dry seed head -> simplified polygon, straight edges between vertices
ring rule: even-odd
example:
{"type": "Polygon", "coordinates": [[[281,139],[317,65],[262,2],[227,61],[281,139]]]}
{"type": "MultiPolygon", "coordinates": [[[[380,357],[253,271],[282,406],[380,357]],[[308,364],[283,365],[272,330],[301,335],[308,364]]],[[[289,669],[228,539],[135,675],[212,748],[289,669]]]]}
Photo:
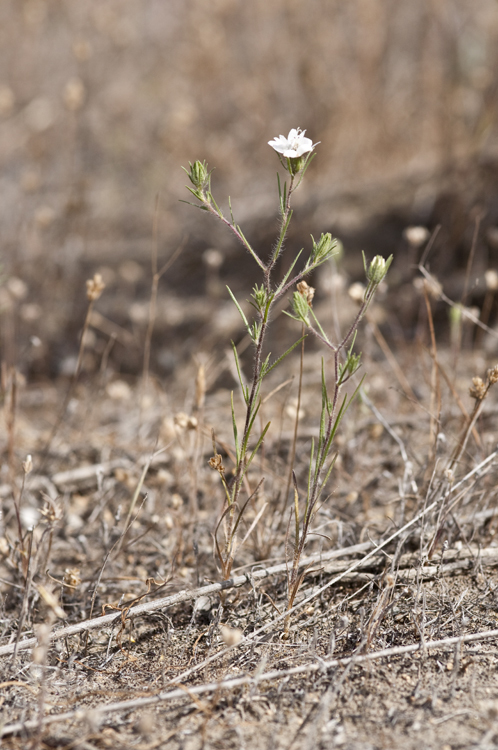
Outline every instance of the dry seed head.
{"type": "Polygon", "coordinates": [[[300,294],[305,298],[307,302],[310,307],[312,306],[312,302],[315,294],[316,289],[308,285],[306,281],[303,280],[297,284],[297,289],[300,294]]]}
{"type": "MultiPolygon", "coordinates": [[[[57,617],[61,619],[65,619],[66,615],[64,611],[59,604],[57,599],[52,592],[41,585],[38,586],[38,591],[41,597],[47,605],[57,617]]],[[[41,646],[41,640],[39,632],[38,634],[38,639],[41,646]]],[[[48,628],[48,637],[50,633],[50,628],[48,628]]],[[[47,644],[48,646],[48,639],[47,644]]]]}
{"type": "Polygon", "coordinates": [[[451,469],[447,468],[446,470],[445,468],[444,474],[446,479],[450,485],[453,484],[455,478],[454,473],[451,469]]]}
{"type": "Polygon", "coordinates": [[[419,278],[414,279],[413,284],[418,293],[423,293],[425,287],[428,294],[435,299],[439,299],[441,295],[442,291],[442,286],[433,275],[429,279],[425,279],[419,278]]]}
{"type": "Polygon", "coordinates": [[[183,499],[180,494],[177,493],[173,493],[170,498],[170,504],[172,508],[177,510],[178,509],[182,507],[183,503],[183,499]]]}
{"type": "Polygon", "coordinates": [[[469,390],[469,395],[477,400],[481,401],[485,398],[486,394],[486,387],[483,381],[480,377],[474,377],[472,380],[473,384],[469,390]]]}
{"type": "Polygon", "coordinates": [[[30,473],[33,467],[32,457],[31,454],[28,454],[25,461],[22,464],[23,470],[26,475],[30,473]]]}
{"type": "Polygon", "coordinates": [[[216,270],[220,268],[224,261],[224,257],[220,250],[216,248],[211,248],[204,251],[202,256],[202,260],[208,268],[212,270],[216,270]]]}
{"type": "Polygon", "coordinates": [[[81,583],[81,577],[79,568],[66,568],[64,573],[63,580],[64,584],[68,587],[75,589],[79,587],[81,583]]]}
{"type": "Polygon", "coordinates": [[[232,628],[225,625],[220,625],[220,632],[223,640],[227,646],[233,646],[238,645],[241,641],[243,637],[242,631],[237,628],[232,628]]]}
{"type": "Polygon", "coordinates": [[[403,234],[405,238],[412,247],[418,247],[422,245],[429,237],[429,231],[426,227],[422,226],[410,226],[404,229],[403,234]]]}
{"type": "Polygon", "coordinates": [[[84,102],[86,93],[84,84],[80,78],[76,77],[70,79],[66,84],[64,88],[63,97],[64,103],[67,109],[71,111],[76,111],[80,109],[84,102]]]}
{"type": "Polygon", "coordinates": [[[15,104],[15,96],[13,90],[7,86],[3,85],[0,88],[0,116],[7,116],[11,114],[14,108],[15,104]]]}
{"type": "Polygon", "coordinates": [[[200,364],[197,371],[196,382],[196,391],[195,398],[197,409],[201,410],[204,405],[205,396],[206,390],[206,386],[205,369],[203,364],[200,364]]]}
{"type": "Polygon", "coordinates": [[[359,282],[355,282],[349,287],[348,292],[349,297],[355,302],[362,303],[364,299],[365,291],[365,286],[359,282]]]}
{"type": "Polygon", "coordinates": [[[45,495],[45,504],[40,513],[48,523],[53,524],[59,522],[63,517],[63,511],[60,505],[56,503],[45,495]]]}
{"type": "Polygon", "coordinates": [[[23,280],[16,277],[12,277],[7,280],[6,285],[8,291],[13,299],[17,300],[21,300],[25,298],[28,294],[29,290],[27,284],[23,280]]]}
{"type": "Polygon", "coordinates": [[[196,417],[190,416],[183,412],[179,412],[174,418],[175,426],[181,430],[193,430],[197,428],[198,423],[196,417]]]}
{"type": "Polygon", "coordinates": [[[498,272],[493,269],[489,269],[484,273],[486,286],[488,290],[494,291],[498,290],[498,272]]]}
{"type": "Polygon", "coordinates": [[[423,284],[428,294],[435,299],[439,299],[442,293],[442,286],[439,282],[435,277],[431,276],[430,279],[424,279],[423,284]]]}
{"type": "Polygon", "coordinates": [[[216,453],[211,459],[210,457],[209,463],[210,467],[216,470],[221,474],[225,474],[225,468],[223,465],[222,461],[222,457],[221,455],[216,453]]]}
{"type": "Polygon", "coordinates": [[[91,57],[92,51],[92,46],[87,40],[83,39],[78,39],[73,42],[72,49],[73,53],[75,57],[78,61],[83,62],[87,61],[91,57]]]}
{"type": "Polygon", "coordinates": [[[498,380],[498,365],[497,365],[490,369],[489,369],[487,374],[489,383],[491,384],[495,384],[498,380]]]}
{"type": "Polygon", "coordinates": [[[87,295],[87,299],[90,301],[94,301],[99,299],[105,287],[105,284],[102,277],[100,273],[96,273],[93,278],[86,281],[87,295]]]}

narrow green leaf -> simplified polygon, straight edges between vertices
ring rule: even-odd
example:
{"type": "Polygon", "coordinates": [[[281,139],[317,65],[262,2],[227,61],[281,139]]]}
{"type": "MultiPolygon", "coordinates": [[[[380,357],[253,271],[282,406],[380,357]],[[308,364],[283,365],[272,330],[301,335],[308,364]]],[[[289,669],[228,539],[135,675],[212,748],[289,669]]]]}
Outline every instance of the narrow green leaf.
{"type": "Polygon", "coordinates": [[[268,422],[263,431],[260,437],[245,466],[242,474],[241,479],[242,480],[260,447],[269,428],[272,422],[268,422]]]}
{"type": "Polygon", "coordinates": [[[333,458],[330,465],[325,477],[321,485],[319,492],[317,496],[317,503],[319,499],[329,479],[336,462],[338,455],[338,453],[336,453],[333,458]]]}
{"type": "Polygon", "coordinates": [[[259,400],[254,410],[250,417],[246,433],[242,445],[242,455],[244,456],[247,450],[248,443],[256,417],[258,413],[261,403],[259,400]]]}
{"type": "Polygon", "coordinates": [[[302,322],[301,318],[298,317],[287,311],[283,310],[282,309],[282,313],[287,316],[296,321],[302,323],[302,322]]]}
{"type": "Polygon", "coordinates": [[[327,412],[328,408],[329,401],[326,383],[324,363],[324,359],[322,357],[321,364],[321,383],[322,405],[327,405],[327,412]]]}
{"type": "Polygon", "coordinates": [[[324,331],[315,314],[312,307],[311,309],[310,307],[310,311],[313,318],[318,327],[319,331],[326,341],[330,344],[329,338],[328,337],[324,331]]]}
{"type": "Polygon", "coordinates": [[[312,438],[311,443],[310,457],[308,473],[308,481],[307,496],[308,501],[311,493],[311,486],[312,470],[314,458],[314,446],[315,448],[314,438],[312,438]]]}
{"type": "Polygon", "coordinates": [[[221,218],[223,218],[223,214],[221,210],[217,204],[214,198],[210,192],[209,191],[208,196],[212,203],[212,204],[220,217],[221,218]]]}
{"type": "Polygon", "coordinates": [[[304,249],[301,249],[296,256],[289,269],[280,283],[275,293],[276,298],[282,290],[291,274],[296,264],[304,249]]]}
{"type": "MultiPolygon", "coordinates": [[[[179,202],[181,202],[199,209],[203,211],[208,211],[207,207],[203,205],[199,205],[179,198],[179,202]]],[[[186,188],[189,189],[191,188],[186,188]]]]}
{"type": "Polygon", "coordinates": [[[264,482],[264,478],[265,477],[261,478],[252,494],[248,497],[246,501],[240,510],[233,528],[232,536],[234,537],[237,531],[240,522],[246,508],[251,499],[255,497],[260,488],[264,482]]]}
{"type": "Polygon", "coordinates": [[[245,386],[243,382],[240,364],[236,347],[236,346],[232,339],[231,343],[234,355],[235,362],[238,376],[239,382],[241,386],[242,392],[246,405],[247,405],[246,390],[245,386]]]}
{"type": "Polygon", "coordinates": [[[236,451],[236,461],[238,466],[240,459],[240,451],[238,439],[238,432],[236,422],[234,406],[233,397],[233,391],[231,391],[231,404],[232,422],[234,438],[234,442],[236,451]]]}
{"type": "Polygon", "coordinates": [[[336,434],[341,421],[346,411],[348,406],[347,399],[347,394],[346,394],[340,407],[331,430],[331,432],[325,445],[323,453],[324,459],[328,454],[330,450],[331,444],[336,434]]]}
{"type": "Polygon", "coordinates": [[[252,339],[252,331],[250,326],[245,315],[240,306],[237,300],[229,287],[227,285],[227,289],[242,318],[243,321],[248,332],[252,339]]]}
{"type": "Polygon", "coordinates": [[[265,374],[267,375],[291,353],[307,336],[305,335],[298,340],[283,354],[271,365],[265,374]]]}
{"type": "Polygon", "coordinates": [[[244,245],[249,252],[260,267],[264,271],[266,271],[266,266],[253,249],[243,233],[239,225],[237,225],[236,228],[244,245]]]}

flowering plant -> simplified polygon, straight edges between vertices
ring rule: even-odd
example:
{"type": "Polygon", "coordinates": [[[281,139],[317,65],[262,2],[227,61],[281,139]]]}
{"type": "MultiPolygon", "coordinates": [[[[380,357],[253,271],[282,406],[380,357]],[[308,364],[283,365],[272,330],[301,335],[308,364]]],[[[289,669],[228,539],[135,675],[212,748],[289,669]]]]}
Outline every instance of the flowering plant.
{"type": "MultiPolygon", "coordinates": [[[[303,502],[293,469],[299,414],[299,401],[297,406],[293,446],[289,459],[289,474],[285,496],[287,501],[292,480],[294,487],[294,515],[295,525],[293,558],[288,577],[288,613],[306,572],[299,574],[299,562],[304,549],[316,508],[332,470],[336,458],[330,458],[333,441],[342,418],[354,396],[340,398],[340,392],[360,366],[360,356],[353,352],[357,328],[379,285],[385,276],[391,261],[378,256],[365,268],[368,286],[358,314],[343,338],[336,345],[328,337],[317,319],[312,307],[314,291],[303,278],[335,255],[339,249],[337,241],[328,233],[322,234],[318,241],[313,240],[307,259],[300,270],[296,269],[302,250],[292,260],[286,273],[278,282],[274,281],[277,260],[283,251],[288,228],[292,217],[291,199],[314,155],[315,144],[298,128],[267,142],[277,153],[284,168],[290,174],[290,181],[282,184],[278,175],[280,232],[267,257],[262,257],[253,247],[235,222],[230,204],[230,220],[224,214],[211,193],[211,175],[205,162],[196,162],[186,171],[192,186],[187,188],[198,201],[193,205],[216,216],[228,227],[250,254],[262,272],[262,283],[253,288],[251,303],[256,312],[254,320],[249,321],[232,291],[228,290],[254,346],[253,370],[249,383],[245,384],[235,344],[232,344],[245,410],[244,428],[240,433],[236,421],[233,394],[231,401],[235,467],[227,473],[213,433],[213,455],[209,464],[219,473],[225,496],[224,508],[214,535],[216,551],[224,579],[230,576],[235,555],[237,530],[248,503],[259,492],[263,479],[242,503],[242,497],[248,470],[258,452],[269,429],[270,422],[264,426],[254,444],[252,437],[258,423],[256,419],[262,402],[261,391],[264,379],[297,345],[301,344],[301,377],[303,371],[304,341],[307,330],[321,341],[333,355],[332,390],[329,394],[322,362],[322,405],[317,443],[312,440],[308,484],[303,502]],[[302,337],[273,363],[269,354],[264,354],[264,345],[275,303],[293,289],[298,289],[293,293],[291,317],[302,324],[302,337]],[[221,524],[224,528],[224,545],[219,545],[218,534],[221,524]]],[[[287,615],[283,632],[288,635],[289,619],[287,615]]],[[[261,511],[251,529],[260,517],[261,511]]]]}

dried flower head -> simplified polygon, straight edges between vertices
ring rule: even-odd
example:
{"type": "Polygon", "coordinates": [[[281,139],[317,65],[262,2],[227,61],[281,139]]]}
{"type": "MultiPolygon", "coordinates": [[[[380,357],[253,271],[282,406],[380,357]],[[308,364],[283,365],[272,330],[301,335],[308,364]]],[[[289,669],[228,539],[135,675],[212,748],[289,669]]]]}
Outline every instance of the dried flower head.
{"type": "Polygon", "coordinates": [[[316,289],[307,284],[307,282],[303,280],[297,284],[297,289],[300,294],[305,298],[307,302],[310,307],[312,306],[312,302],[315,294],[316,289]]]}
{"type": "MultiPolygon", "coordinates": [[[[66,614],[59,604],[58,600],[52,591],[46,588],[42,585],[38,585],[38,592],[45,603],[52,611],[57,618],[64,619],[66,618],[66,614]]],[[[43,639],[40,635],[40,627],[39,625],[38,634],[39,645],[43,639]]],[[[46,625],[47,629],[47,636],[49,636],[50,631],[50,627],[46,625]]],[[[48,637],[47,639],[47,647],[48,645],[48,637]]]]}
{"type": "Polygon", "coordinates": [[[430,296],[435,299],[440,299],[443,290],[442,286],[438,280],[432,275],[428,278],[416,278],[413,283],[418,292],[424,293],[424,288],[430,296]]]}
{"type": "Polygon", "coordinates": [[[404,229],[403,235],[404,237],[412,247],[418,247],[422,245],[429,237],[429,231],[426,227],[422,226],[410,226],[404,229]]]}
{"type": "Polygon", "coordinates": [[[81,576],[79,568],[66,568],[63,579],[64,584],[68,587],[76,589],[80,586],[81,582],[81,576]]]}
{"type": "Polygon", "coordinates": [[[362,283],[358,282],[354,282],[348,289],[348,294],[351,299],[356,302],[359,303],[363,302],[365,294],[365,287],[362,283]]]}
{"type": "Polygon", "coordinates": [[[200,364],[197,371],[196,382],[195,402],[198,410],[202,409],[204,405],[206,389],[206,385],[205,368],[203,364],[200,364]]]}
{"type": "Polygon", "coordinates": [[[197,428],[198,423],[196,417],[190,416],[183,412],[179,412],[179,413],[175,415],[174,420],[175,426],[181,430],[192,430],[197,428]]]}
{"type": "Polygon", "coordinates": [[[469,395],[477,400],[481,401],[485,398],[487,390],[482,378],[478,377],[474,377],[472,380],[473,384],[469,390],[469,395]]]}
{"type": "Polygon", "coordinates": [[[44,506],[41,510],[40,513],[49,524],[54,524],[62,520],[63,516],[63,510],[59,503],[56,502],[47,496],[45,496],[45,502],[44,506]]]}
{"type": "Polygon", "coordinates": [[[71,111],[76,111],[80,109],[84,102],[86,93],[84,84],[80,78],[76,77],[71,79],[65,84],[63,95],[64,103],[67,109],[71,111]]]}
{"type": "Polygon", "coordinates": [[[216,453],[211,459],[210,457],[209,463],[210,467],[216,470],[221,474],[225,474],[225,467],[223,466],[222,457],[220,454],[216,453]]]}
{"type": "Polygon", "coordinates": [[[451,469],[447,468],[444,472],[444,475],[449,484],[453,484],[453,483],[455,479],[454,473],[451,469]]]}
{"type": "Polygon", "coordinates": [[[31,454],[28,454],[25,461],[22,464],[23,470],[26,475],[30,473],[32,471],[33,465],[32,458],[31,454]]]}
{"type": "Polygon", "coordinates": [[[239,644],[243,640],[243,635],[242,631],[238,628],[232,628],[226,625],[221,625],[220,628],[221,637],[227,646],[234,646],[239,644]]]}
{"type": "Polygon", "coordinates": [[[102,277],[100,273],[96,273],[93,278],[86,281],[87,295],[87,299],[90,301],[94,301],[99,299],[105,287],[105,284],[102,277]]]}
{"type": "Polygon", "coordinates": [[[493,269],[489,269],[484,273],[486,286],[490,291],[494,291],[498,290],[498,272],[493,269]]]}
{"type": "Polygon", "coordinates": [[[498,380],[498,365],[497,365],[490,369],[489,369],[487,374],[489,383],[491,384],[495,384],[498,380]]]}

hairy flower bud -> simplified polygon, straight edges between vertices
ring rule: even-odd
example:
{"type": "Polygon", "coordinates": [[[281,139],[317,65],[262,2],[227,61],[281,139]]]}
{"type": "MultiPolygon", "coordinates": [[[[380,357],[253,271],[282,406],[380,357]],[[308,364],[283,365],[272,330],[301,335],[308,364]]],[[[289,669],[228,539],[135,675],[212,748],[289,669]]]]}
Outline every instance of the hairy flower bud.
{"type": "Polygon", "coordinates": [[[319,241],[317,243],[312,236],[313,248],[312,253],[310,258],[309,265],[317,265],[322,263],[332,257],[335,253],[337,249],[337,240],[332,238],[331,233],[322,234],[319,241]]]}
{"type": "Polygon", "coordinates": [[[309,313],[310,307],[308,303],[307,299],[300,291],[296,291],[293,295],[292,303],[294,312],[297,319],[298,319],[307,325],[309,325],[309,313]]]}
{"type": "Polygon", "coordinates": [[[195,188],[202,190],[207,184],[209,180],[209,174],[206,162],[201,162],[197,160],[192,165],[189,161],[190,173],[186,170],[190,180],[195,188]]]}
{"type": "Polygon", "coordinates": [[[254,301],[254,307],[259,311],[263,311],[267,304],[268,298],[266,291],[263,284],[262,283],[260,287],[257,284],[253,289],[252,297],[254,301]]]}
{"type": "Polygon", "coordinates": [[[378,286],[383,281],[392,262],[392,255],[386,260],[378,254],[371,262],[369,266],[366,270],[366,275],[369,282],[378,286]]]}

